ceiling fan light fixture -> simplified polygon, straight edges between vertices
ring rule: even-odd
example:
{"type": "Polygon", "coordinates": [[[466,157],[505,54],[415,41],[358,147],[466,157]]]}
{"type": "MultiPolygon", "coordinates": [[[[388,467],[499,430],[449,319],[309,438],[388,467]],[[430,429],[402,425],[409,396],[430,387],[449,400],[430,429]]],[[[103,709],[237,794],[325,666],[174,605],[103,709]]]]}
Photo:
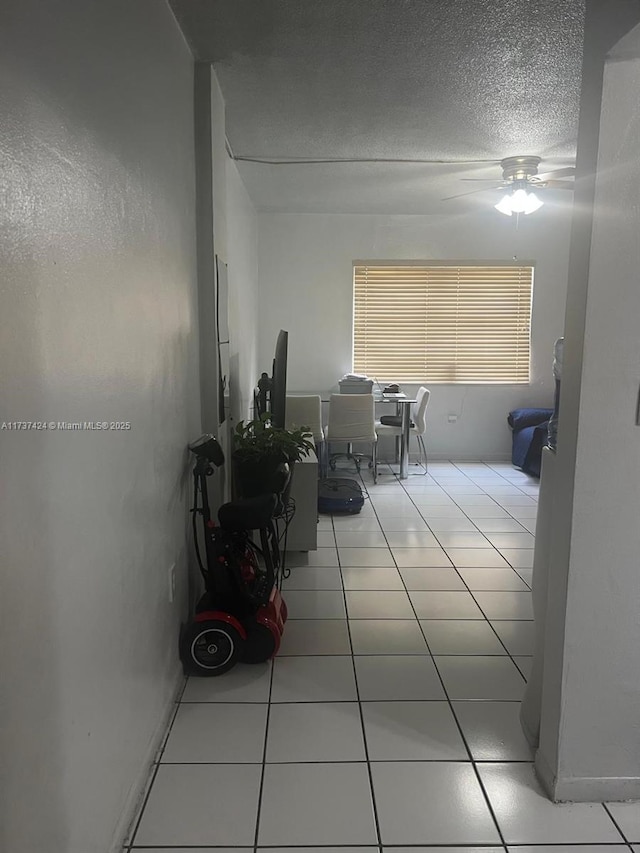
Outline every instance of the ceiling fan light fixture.
{"type": "Polygon", "coordinates": [[[519,187],[504,195],[502,199],[495,205],[495,209],[504,214],[510,216],[514,213],[522,213],[527,215],[536,211],[544,204],[536,194],[523,187],[519,187]]]}

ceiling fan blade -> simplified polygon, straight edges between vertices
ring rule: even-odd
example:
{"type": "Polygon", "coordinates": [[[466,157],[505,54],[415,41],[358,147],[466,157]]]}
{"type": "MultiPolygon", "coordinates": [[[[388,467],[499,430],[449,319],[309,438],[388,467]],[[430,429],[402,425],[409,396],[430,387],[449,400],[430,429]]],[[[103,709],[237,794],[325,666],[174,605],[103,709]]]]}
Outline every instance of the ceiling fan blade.
{"type": "Polygon", "coordinates": [[[477,193],[490,191],[494,189],[501,189],[497,186],[489,187],[458,194],[441,199],[442,201],[451,200],[477,193]]]}
{"type": "Polygon", "coordinates": [[[575,175],[575,167],[567,167],[542,173],[538,173],[535,177],[540,180],[545,181],[548,179],[552,179],[571,176],[575,175]]]}
{"type": "Polygon", "coordinates": [[[495,183],[495,178],[480,179],[468,178],[462,178],[459,180],[463,181],[472,182],[476,182],[495,183]]]}
{"type": "Polygon", "coordinates": [[[575,184],[571,181],[549,180],[544,182],[544,186],[547,188],[554,189],[575,190],[575,184]]]}

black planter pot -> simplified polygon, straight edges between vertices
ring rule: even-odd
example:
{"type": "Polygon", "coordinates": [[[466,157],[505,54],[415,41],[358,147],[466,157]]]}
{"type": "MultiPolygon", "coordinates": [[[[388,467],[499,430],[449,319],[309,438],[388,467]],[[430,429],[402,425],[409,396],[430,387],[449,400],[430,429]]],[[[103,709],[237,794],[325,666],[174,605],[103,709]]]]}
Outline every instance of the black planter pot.
{"type": "Polygon", "coordinates": [[[267,494],[277,494],[285,504],[288,500],[291,488],[292,468],[288,463],[282,461],[282,457],[272,457],[266,456],[248,460],[239,457],[234,454],[232,460],[234,479],[234,490],[238,498],[249,498],[267,494]]]}

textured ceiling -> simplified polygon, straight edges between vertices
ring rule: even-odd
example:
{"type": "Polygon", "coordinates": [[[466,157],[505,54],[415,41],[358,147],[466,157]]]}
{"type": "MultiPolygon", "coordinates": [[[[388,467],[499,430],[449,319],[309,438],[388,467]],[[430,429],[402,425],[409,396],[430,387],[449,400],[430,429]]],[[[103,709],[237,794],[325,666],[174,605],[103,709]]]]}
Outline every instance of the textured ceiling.
{"type": "Polygon", "coordinates": [[[197,0],[169,0],[197,60],[213,62],[227,104],[227,136],[235,156],[262,159],[359,159],[493,161],[458,165],[392,164],[274,165],[238,162],[248,191],[259,208],[272,210],[412,213],[445,212],[476,201],[477,196],[444,204],[440,198],[476,188],[459,180],[463,177],[502,177],[496,161],[516,153],[542,156],[541,170],[571,164],[575,155],[584,9],[580,0],[197,0]]]}

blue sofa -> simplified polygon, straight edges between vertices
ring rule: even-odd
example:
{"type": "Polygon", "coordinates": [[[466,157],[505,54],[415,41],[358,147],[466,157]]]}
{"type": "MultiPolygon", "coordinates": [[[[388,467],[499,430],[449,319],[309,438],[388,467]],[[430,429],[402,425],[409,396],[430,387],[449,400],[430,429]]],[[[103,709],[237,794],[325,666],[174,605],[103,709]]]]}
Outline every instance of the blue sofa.
{"type": "Polygon", "coordinates": [[[519,408],[510,412],[507,419],[512,432],[512,464],[527,473],[536,477],[540,476],[542,448],[547,444],[547,431],[549,419],[553,413],[553,409],[547,408],[519,408]]]}

